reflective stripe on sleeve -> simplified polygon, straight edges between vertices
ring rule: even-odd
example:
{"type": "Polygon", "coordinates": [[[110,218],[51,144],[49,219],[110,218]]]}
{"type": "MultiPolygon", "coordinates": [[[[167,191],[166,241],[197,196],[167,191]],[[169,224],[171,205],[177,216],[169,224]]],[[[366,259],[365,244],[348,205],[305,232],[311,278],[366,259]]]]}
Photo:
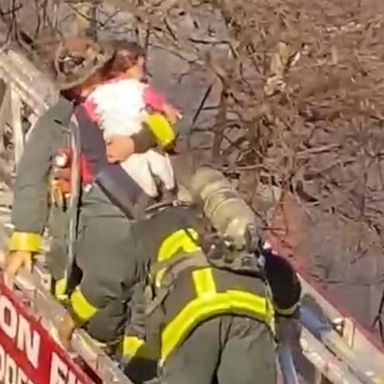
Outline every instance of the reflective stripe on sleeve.
{"type": "Polygon", "coordinates": [[[85,322],[95,315],[98,309],[91,304],[87,300],[79,288],[76,288],[70,297],[71,308],[73,312],[81,322],[85,322]]]}
{"type": "Polygon", "coordinates": [[[153,134],[156,138],[159,145],[163,147],[167,147],[175,140],[176,136],[174,130],[166,117],[159,113],[153,113],[155,114],[150,114],[145,118],[145,122],[153,134]]]}
{"type": "Polygon", "coordinates": [[[67,292],[66,294],[67,288],[67,279],[65,278],[61,278],[63,279],[60,279],[55,282],[54,293],[55,298],[59,301],[62,301],[67,299],[68,297],[67,292]]]}
{"type": "Polygon", "coordinates": [[[277,315],[290,316],[294,314],[299,305],[299,301],[292,306],[288,308],[283,309],[278,307],[275,304],[274,308],[277,315]]]}
{"type": "Polygon", "coordinates": [[[18,232],[14,232],[9,240],[8,246],[8,250],[12,252],[15,251],[20,251],[31,252],[36,253],[40,251],[41,245],[42,240],[40,235],[35,233],[18,232]]]}
{"type": "Polygon", "coordinates": [[[151,360],[156,360],[157,357],[155,355],[150,349],[148,345],[144,340],[139,338],[135,336],[131,336],[125,335],[118,349],[118,353],[120,354],[123,359],[140,358],[151,360]]]}

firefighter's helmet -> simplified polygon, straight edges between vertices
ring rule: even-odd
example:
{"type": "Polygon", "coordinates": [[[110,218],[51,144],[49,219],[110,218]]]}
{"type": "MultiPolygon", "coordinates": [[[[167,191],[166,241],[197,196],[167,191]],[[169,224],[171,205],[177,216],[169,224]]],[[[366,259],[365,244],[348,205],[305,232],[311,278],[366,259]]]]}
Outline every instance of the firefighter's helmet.
{"type": "Polygon", "coordinates": [[[98,70],[102,68],[114,56],[114,51],[109,43],[96,42],[89,38],[85,37],[77,37],[75,38],[68,38],[60,42],[54,56],[53,63],[57,85],[60,90],[68,90],[83,83],[98,70]]]}

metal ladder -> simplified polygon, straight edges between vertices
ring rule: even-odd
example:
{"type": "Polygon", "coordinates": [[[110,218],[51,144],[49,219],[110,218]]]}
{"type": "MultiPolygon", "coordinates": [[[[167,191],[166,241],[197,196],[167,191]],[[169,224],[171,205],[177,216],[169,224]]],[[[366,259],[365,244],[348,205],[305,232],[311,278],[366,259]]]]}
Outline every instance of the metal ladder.
{"type": "MultiPolygon", "coordinates": [[[[337,384],[384,384],[384,354],[363,333],[352,318],[346,318],[301,276],[304,295],[314,298],[322,309],[328,320],[323,322],[309,307],[303,306],[300,313],[300,322],[302,326],[300,341],[302,356],[315,372],[314,384],[329,382],[337,384]],[[343,332],[335,332],[336,323],[343,323],[343,332]]],[[[0,111],[0,130],[8,125],[12,131],[14,150],[14,161],[16,167],[22,153],[25,141],[37,117],[47,109],[55,100],[57,96],[51,83],[21,54],[12,50],[0,52],[0,78],[6,86],[0,111]],[[30,129],[26,132],[22,117],[22,111],[27,106],[32,112],[29,117],[30,129]]],[[[31,274],[20,276],[16,284],[29,296],[30,300],[35,300],[34,308],[41,312],[42,321],[46,327],[57,327],[58,322],[64,312],[63,308],[54,300],[46,289],[46,285],[50,278],[44,267],[44,257],[31,274]]],[[[73,339],[73,349],[94,371],[103,383],[115,383],[130,384],[130,380],[119,370],[114,362],[98,348],[84,331],[78,330],[73,339]]],[[[282,380],[285,384],[294,384],[304,382],[303,372],[296,372],[290,345],[282,345],[279,349],[279,357],[282,380]]],[[[9,208],[3,208],[0,212],[0,222],[3,236],[12,229],[9,224],[10,216],[9,208]]]]}
{"type": "MultiPolygon", "coordinates": [[[[304,331],[302,344],[308,344],[312,350],[318,350],[317,355],[323,355],[331,353],[337,358],[339,364],[335,364],[338,368],[323,370],[324,375],[333,383],[364,383],[375,384],[384,383],[384,352],[372,342],[371,342],[362,329],[352,317],[346,317],[317,291],[301,276],[301,281],[303,289],[303,294],[313,298],[320,306],[326,318],[322,320],[307,308],[302,306],[300,314],[300,321],[306,331],[304,331]],[[338,370],[343,375],[336,377],[334,375],[338,370]],[[344,373],[348,373],[347,377],[344,373]],[[320,342],[321,344],[315,347],[320,342]]],[[[311,359],[311,354],[309,353],[307,358],[311,359]]],[[[325,368],[324,361],[321,365],[325,368]]]]}

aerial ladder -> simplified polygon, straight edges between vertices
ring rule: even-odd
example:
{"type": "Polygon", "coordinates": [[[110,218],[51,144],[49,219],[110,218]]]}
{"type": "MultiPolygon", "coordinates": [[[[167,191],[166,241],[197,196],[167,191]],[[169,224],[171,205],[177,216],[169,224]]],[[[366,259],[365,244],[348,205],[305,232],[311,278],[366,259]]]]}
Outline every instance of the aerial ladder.
{"type": "MultiPolygon", "coordinates": [[[[32,273],[22,273],[17,277],[13,292],[0,281],[0,383],[17,382],[9,372],[20,372],[15,368],[18,363],[22,373],[27,378],[26,382],[73,383],[131,383],[111,358],[105,354],[83,330],[77,330],[72,340],[71,351],[64,351],[52,336],[66,311],[49,293],[50,277],[46,268],[43,248],[41,256],[37,260],[32,273]],[[36,345],[32,343],[33,335],[42,341],[50,354],[41,364],[48,364],[49,376],[39,379],[37,361],[32,353],[36,345]],[[17,321],[18,333],[13,335],[9,313],[18,313],[17,321]],[[19,355],[22,350],[28,358],[24,361],[19,355]],[[33,333],[27,333],[26,329],[32,329],[33,333]],[[15,336],[13,348],[11,336],[15,336]],[[6,352],[9,359],[5,360],[6,352]]],[[[300,326],[297,346],[293,341],[283,342],[278,349],[279,365],[279,382],[286,384],[308,383],[313,384],[333,383],[338,384],[384,384],[384,354],[382,348],[376,344],[367,333],[352,317],[342,313],[310,284],[304,276],[300,276],[303,288],[303,299],[298,322],[300,326]],[[315,310],[311,303],[315,303],[320,310],[315,310]]],[[[16,169],[23,150],[24,144],[37,119],[55,100],[57,96],[52,85],[34,65],[19,51],[10,49],[0,52],[0,147],[5,148],[4,137],[13,142],[12,158],[0,159],[3,174],[11,175],[16,169]]],[[[10,210],[12,203],[11,183],[3,178],[6,184],[0,194],[0,245],[5,249],[6,240],[12,231],[10,220],[10,210]]],[[[49,234],[44,248],[49,247],[49,234]]],[[[0,258],[0,265],[5,261],[0,258]]]]}

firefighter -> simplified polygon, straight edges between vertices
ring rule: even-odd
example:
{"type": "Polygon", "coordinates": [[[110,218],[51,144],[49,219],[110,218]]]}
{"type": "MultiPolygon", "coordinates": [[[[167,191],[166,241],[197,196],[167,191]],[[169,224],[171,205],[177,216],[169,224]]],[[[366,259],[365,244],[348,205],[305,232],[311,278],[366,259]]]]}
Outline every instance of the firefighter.
{"type": "MultiPolygon", "coordinates": [[[[86,38],[70,38],[60,43],[53,60],[57,83],[62,95],[55,106],[50,108],[39,120],[30,136],[19,164],[15,186],[12,219],[15,229],[10,239],[5,271],[10,280],[22,266],[30,266],[35,255],[40,251],[42,238],[50,208],[54,207],[53,213],[55,225],[49,227],[49,235],[54,238],[52,252],[48,259],[53,261],[52,275],[60,284],[55,284],[57,294],[67,293],[69,281],[65,278],[74,276],[73,271],[80,271],[86,281],[93,268],[91,258],[97,263],[103,263],[107,268],[110,259],[126,253],[130,234],[130,219],[135,218],[145,197],[140,189],[127,175],[118,163],[110,164],[107,160],[105,144],[101,132],[89,117],[82,103],[83,98],[98,84],[114,55],[108,44],[96,43],[86,38]],[[80,268],[72,268],[73,264],[66,259],[70,247],[76,252],[76,263],[80,268]],[[55,188],[54,192],[48,193],[51,187],[55,188]]],[[[165,119],[156,118],[152,120],[150,115],[142,131],[125,139],[123,145],[125,151],[143,152],[161,142],[165,131],[167,139],[174,130],[165,119]]],[[[89,331],[96,339],[100,331],[97,325],[89,324],[89,331]]],[[[88,301],[77,293],[73,296],[81,303],[88,301]]],[[[113,331],[121,325],[115,324],[110,326],[113,331]]],[[[92,291],[88,300],[92,301],[92,291]]]]}
{"type": "MultiPolygon", "coordinates": [[[[301,291],[297,276],[287,261],[270,252],[261,249],[262,238],[259,223],[253,213],[231,188],[225,178],[214,170],[204,168],[196,174],[194,178],[199,197],[203,202],[203,218],[200,209],[176,200],[157,204],[147,209],[147,218],[134,223],[131,228],[130,258],[126,260],[126,278],[121,284],[129,285],[137,292],[132,298],[144,296],[145,326],[144,334],[148,350],[159,359],[159,374],[161,383],[172,384],[184,383],[189,384],[233,383],[246,384],[257,381],[264,384],[275,383],[276,374],[275,359],[275,316],[292,316],[296,313],[301,291]],[[144,293],[139,287],[145,286],[144,293]]],[[[71,324],[72,331],[83,322],[73,307],[72,315],[64,319],[64,323],[71,324]]],[[[104,270],[104,278],[115,282],[115,269],[104,270]]],[[[86,288],[84,280],[80,289],[97,289],[93,279],[88,279],[86,288]]],[[[127,338],[132,340],[131,330],[135,328],[135,324],[130,323],[127,338]]],[[[71,333],[63,335],[69,341],[71,333]]],[[[137,340],[137,348],[143,343],[137,340]]],[[[95,308],[92,315],[98,315],[95,308]]]]}

